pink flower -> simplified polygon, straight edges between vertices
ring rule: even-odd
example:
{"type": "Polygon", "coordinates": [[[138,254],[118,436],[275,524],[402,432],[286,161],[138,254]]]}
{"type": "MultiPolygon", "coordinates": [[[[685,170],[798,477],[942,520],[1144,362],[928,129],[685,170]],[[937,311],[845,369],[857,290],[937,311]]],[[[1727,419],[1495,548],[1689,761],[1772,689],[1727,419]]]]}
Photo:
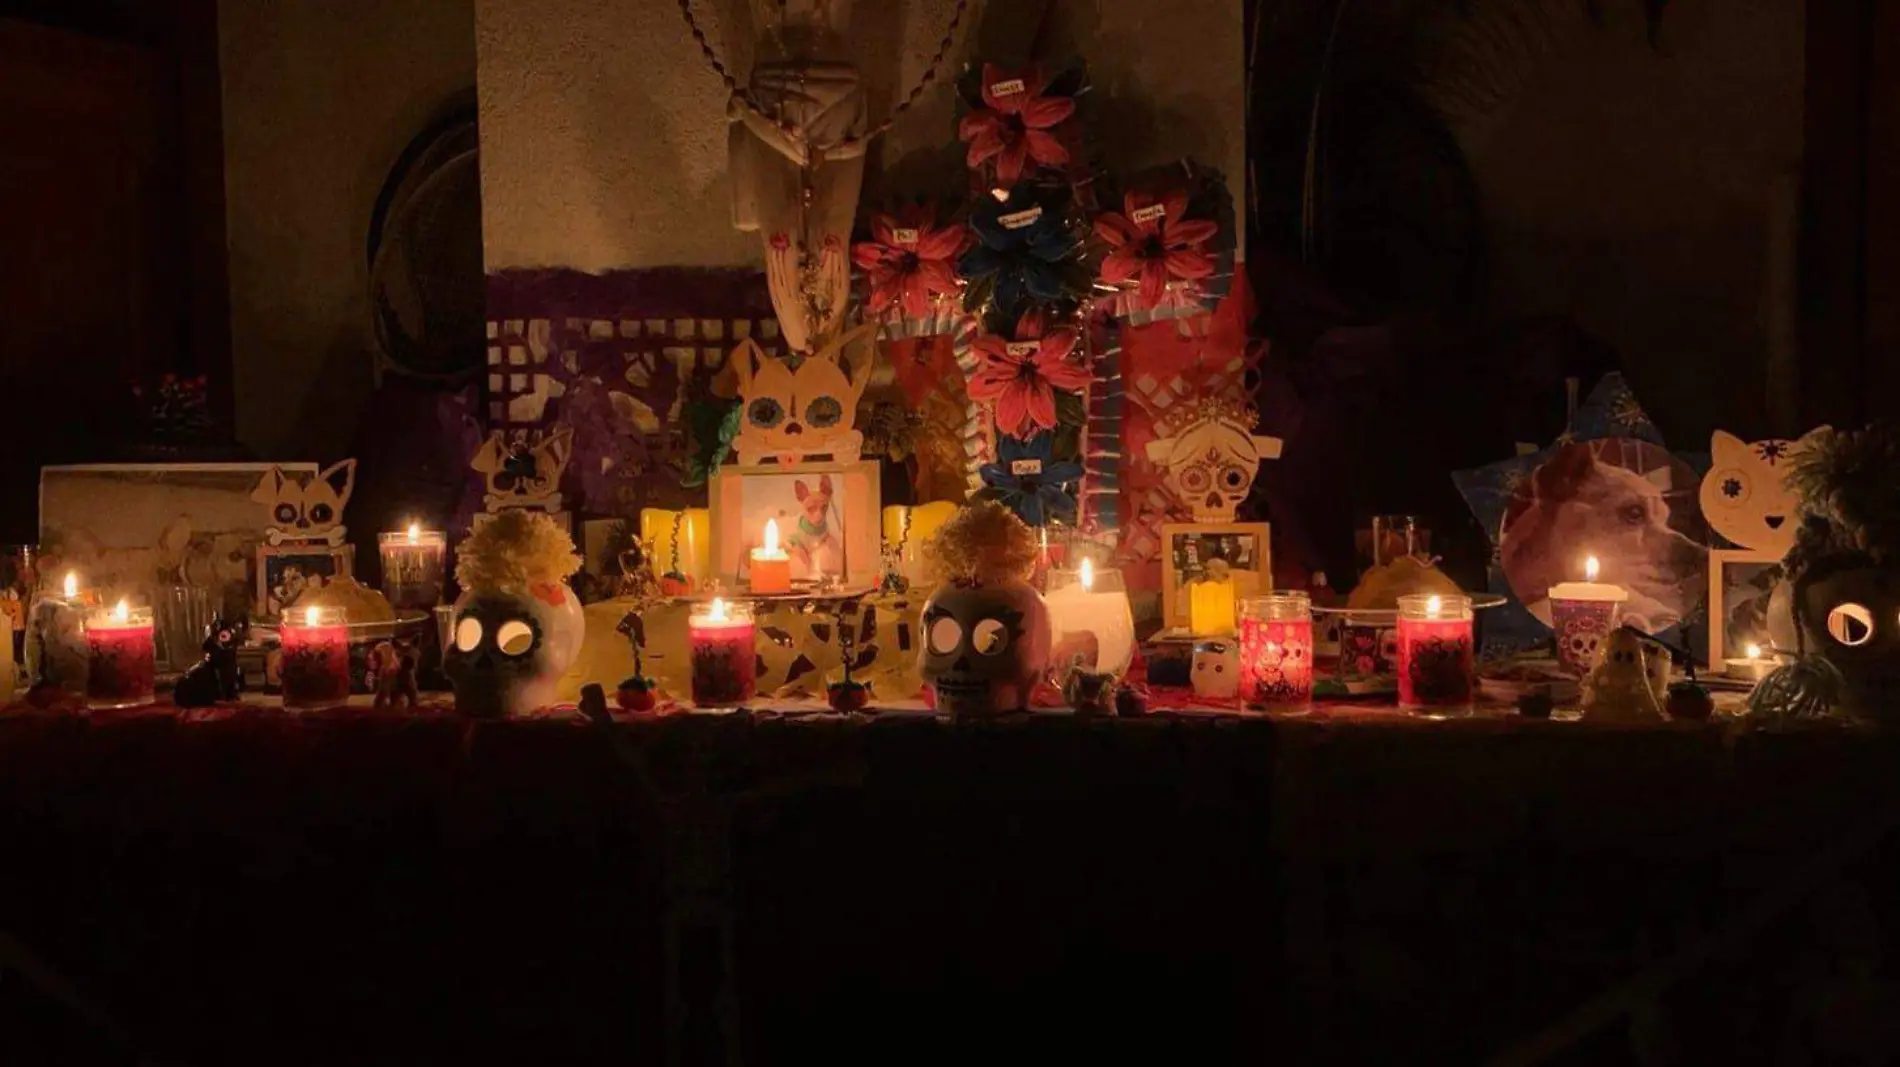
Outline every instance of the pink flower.
{"type": "Polygon", "coordinates": [[[969,143],[967,166],[974,168],[994,159],[999,185],[1012,186],[1021,176],[1029,160],[1044,166],[1059,167],[1069,162],[1069,153],[1052,130],[1076,111],[1073,97],[1042,97],[1047,82],[1035,64],[1013,73],[987,63],[982,71],[982,95],[986,108],[972,110],[959,124],[959,137],[969,143]]]}
{"type": "Polygon", "coordinates": [[[873,240],[853,245],[853,262],[867,274],[870,284],[869,310],[876,315],[897,304],[906,317],[926,317],[935,298],[956,294],[959,282],[954,262],[970,241],[969,229],[959,222],[936,226],[934,209],[925,205],[914,205],[901,209],[897,216],[878,212],[872,219],[873,240]]]}
{"type": "Polygon", "coordinates": [[[1178,191],[1161,198],[1130,192],[1124,199],[1125,213],[1102,212],[1094,222],[1094,231],[1111,249],[1103,261],[1100,274],[1102,282],[1113,286],[1138,279],[1139,306],[1154,307],[1160,302],[1170,281],[1204,280],[1215,272],[1214,258],[1202,247],[1219,232],[1213,221],[1185,218],[1187,195],[1178,191]]]}
{"type": "Polygon", "coordinates": [[[1041,312],[1031,311],[1018,323],[1015,342],[995,335],[983,335],[973,342],[982,362],[968,388],[971,398],[994,403],[998,428],[1012,437],[1027,438],[1039,430],[1053,429],[1058,425],[1054,389],[1079,390],[1087,386],[1091,375],[1085,366],[1068,360],[1077,343],[1076,330],[1056,328],[1045,333],[1041,312]]]}

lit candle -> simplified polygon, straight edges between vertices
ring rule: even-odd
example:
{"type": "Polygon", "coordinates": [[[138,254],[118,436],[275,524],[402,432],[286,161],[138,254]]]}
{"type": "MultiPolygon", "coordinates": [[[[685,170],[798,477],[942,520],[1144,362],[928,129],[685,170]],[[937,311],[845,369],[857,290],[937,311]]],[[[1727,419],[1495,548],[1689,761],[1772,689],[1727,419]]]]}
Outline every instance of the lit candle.
{"type": "Polygon", "coordinates": [[[1474,647],[1471,601],[1467,596],[1413,595],[1399,596],[1398,637],[1399,706],[1433,717],[1447,716],[1469,711],[1472,703],[1474,647]]]}
{"type": "Polygon", "coordinates": [[[703,612],[696,610],[688,617],[692,701],[699,707],[736,706],[750,701],[754,697],[757,661],[754,640],[755,627],[750,606],[715,599],[703,612]]]}
{"type": "Polygon", "coordinates": [[[1236,628],[1236,593],[1232,579],[1203,579],[1189,583],[1189,625],[1193,637],[1211,637],[1232,635],[1236,628]]]}
{"type": "Polygon", "coordinates": [[[1310,599],[1305,592],[1290,591],[1248,598],[1239,603],[1240,695],[1248,707],[1284,714],[1305,714],[1311,707],[1313,684],[1313,628],[1310,599]]]}
{"type": "Polygon", "coordinates": [[[1045,601],[1049,610],[1056,651],[1051,661],[1058,671],[1067,671],[1076,653],[1087,653],[1087,637],[1092,636],[1095,654],[1092,662],[1083,664],[1089,671],[1121,676],[1131,664],[1136,647],[1131,607],[1121,573],[1115,569],[1095,570],[1091,560],[1084,557],[1076,570],[1053,569],[1045,601]]]}
{"type": "Polygon", "coordinates": [[[88,652],[88,669],[86,685],[87,704],[90,709],[99,710],[147,705],[155,700],[155,646],[153,616],[150,607],[133,608],[122,598],[113,609],[96,613],[86,620],[85,636],[88,652]]]}
{"type": "Polygon", "coordinates": [[[710,511],[704,508],[687,509],[682,512],[662,509],[646,508],[640,513],[640,536],[649,553],[652,573],[669,593],[688,594],[713,574],[710,559],[710,511]]]}
{"type": "Polygon", "coordinates": [[[77,696],[85,696],[90,649],[84,635],[85,621],[83,610],[92,597],[81,591],[79,575],[69,570],[64,576],[59,591],[45,590],[28,609],[26,636],[27,685],[51,685],[77,696]]]}
{"type": "Polygon", "coordinates": [[[1776,662],[1773,657],[1765,656],[1763,647],[1755,643],[1748,643],[1744,650],[1744,657],[1739,659],[1733,658],[1725,660],[1724,665],[1727,676],[1754,682],[1760,682],[1776,667],[1776,662]]]}
{"type": "Polygon", "coordinates": [[[1558,658],[1562,667],[1571,674],[1581,676],[1594,669],[1602,644],[1615,625],[1616,617],[1628,594],[1621,586],[1597,581],[1600,567],[1598,559],[1593,554],[1584,561],[1584,582],[1563,582],[1552,587],[1548,593],[1552,624],[1556,637],[1558,658]]]}
{"type": "Polygon", "coordinates": [[[382,590],[393,606],[399,608],[430,610],[442,602],[444,583],[444,560],[447,538],[443,531],[423,529],[419,523],[411,522],[405,531],[385,532],[380,535],[379,545],[383,579],[382,590]]]}
{"type": "Polygon", "coordinates": [[[775,519],[768,519],[765,525],[763,545],[752,550],[750,554],[749,586],[752,593],[765,595],[786,593],[790,591],[790,560],[788,555],[779,545],[779,535],[775,519]]]}
{"type": "Polygon", "coordinates": [[[343,608],[310,606],[285,612],[280,629],[282,652],[281,678],[284,707],[289,710],[310,710],[337,707],[347,703],[351,689],[348,631],[343,608]]]}

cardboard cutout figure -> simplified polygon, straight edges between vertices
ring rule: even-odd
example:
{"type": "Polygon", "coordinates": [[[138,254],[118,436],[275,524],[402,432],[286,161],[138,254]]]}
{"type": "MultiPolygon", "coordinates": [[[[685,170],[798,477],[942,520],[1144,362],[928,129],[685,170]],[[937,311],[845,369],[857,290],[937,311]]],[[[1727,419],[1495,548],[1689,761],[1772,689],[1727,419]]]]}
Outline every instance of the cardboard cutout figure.
{"type": "Polygon", "coordinates": [[[1278,438],[1252,434],[1257,418],[1251,408],[1219,397],[1175,407],[1156,429],[1160,436],[1147,444],[1147,458],[1166,469],[1165,483],[1191,512],[1196,523],[1226,523],[1234,521],[1237,507],[1246,498],[1257,475],[1260,461],[1279,458],[1284,443],[1278,438]]]}
{"type": "Polygon", "coordinates": [[[1776,439],[1748,442],[1718,429],[1711,442],[1712,466],[1700,485],[1700,500],[1704,518],[1714,531],[1740,547],[1784,556],[1793,545],[1798,524],[1795,515],[1797,498],[1784,480],[1795,458],[1829,428],[1821,427],[1796,440],[1776,439]]]}
{"type": "Polygon", "coordinates": [[[286,476],[280,468],[273,466],[266,472],[253,492],[252,499],[266,507],[269,517],[265,535],[269,544],[340,545],[346,537],[341,517],[352,493],[356,459],[347,459],[323,470],[314,477],[302,480],[286,476]]]}
{"type": "Polygon", "coordinates": [[[757,464],[772,456],[786,463],[823,454],[843,463],[860,459],[864,436],[854,428],[860,399],[869,380],[875,353],[876,324],[853,328],[804,360],[773,359],[748,338],[733,350],[731,357],[742,405],[740,430],[732,443],[740,464],[757,464]]]}

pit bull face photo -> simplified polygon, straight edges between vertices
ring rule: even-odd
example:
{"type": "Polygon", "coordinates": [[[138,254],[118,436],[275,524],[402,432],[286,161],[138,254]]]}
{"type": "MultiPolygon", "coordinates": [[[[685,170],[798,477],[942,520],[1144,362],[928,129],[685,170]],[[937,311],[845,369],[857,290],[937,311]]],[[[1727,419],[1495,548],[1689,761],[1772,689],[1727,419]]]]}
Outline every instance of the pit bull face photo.
{"type": "Polygon", "coordinates": [[[1528,483],[1529,503],[1507,520],[1500,546],[1502,565],[1515,595],[1541,620],[1549,623],[1548,590],[1558,582],[1582,580],[1585,557],[1595,556],[1601,565],[1600,581],[1621,586],[1630,593],[1623,616],[1649,633],[1668,628],[1687,616],[1706,593],[1707,547],[1682,529],[1704,535],[1699,519],[1673,514],[1671,500],[1693,502],[1697,480],[1657,446],[1605,441],[1576,443],[1564,447],[1534,473],[1528,483]],[[1644,474],[1618,464],[1619,449],[1632,449],[1643,456],[1644,474]]]}

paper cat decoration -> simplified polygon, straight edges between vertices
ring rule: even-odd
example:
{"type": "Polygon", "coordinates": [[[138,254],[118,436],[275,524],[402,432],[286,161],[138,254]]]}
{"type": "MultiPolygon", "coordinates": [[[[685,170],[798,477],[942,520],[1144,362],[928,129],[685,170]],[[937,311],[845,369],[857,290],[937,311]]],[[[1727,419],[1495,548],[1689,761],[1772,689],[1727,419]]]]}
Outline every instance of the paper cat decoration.
{"type": "Polygon", "coordinates": [[[1158,438],[1147,445],[1147,458],[1165,469],[1167,484],[1197,523],[1232,523],[1239,503],[1248,496],[1261,460],[1279,458],[1283,442],[1275,437],[1254,435],[1257,415],[1244,405],[1224,398],[1208,398],[1173,408],[1157,425],[1158,438]]]}
{"type": "Polygon", "coordinates": [[[860,326],[831,339],[817,353],[798,362],[768,357],[751,339],[741,342],[731,353],[742,405],[739,431],[732,444],[740,464],[757,464],[772,456],[789,463],[809,456],[827,455],[841,462],[857,461],[862,453],[863,434],[854,428],[859,400],[868,382],[875,353],[876,324],[860,326]]]}
{"type": "Polygon", "coordinates": [[[275,465],[267,470],[252,494],[252,500],[267,508],[266,539],[271,546],[289,543],[339,545],[346,539],[341,517],[352,493],[356,459],[346,459],[304,480],[288,476],[275,465]]]}
{"type": "Polygon", "coordinates": [[[527,431],[493,431],[477,452],[470,467],[486,477],[485,507],[491,512],[519,508],[559,511],[561,506],[560,483],[572,455],[573,430],[563,429],[552,434],[530,436],[527,431]]]}
{"type": "Polygon", "coordinates": [[[1711,445],[1713,464],[1700,487],[1700,501],[1705,519],[1714,531],[1742,548],[1783,555],[1793,546],[1797,527],[1796,496],[1784,481],[1794,459],[1828,429],[1824,426],[1796,440],[1775,439],[1747,442],[1719,429],[1714,433],[1711,445]]]}

